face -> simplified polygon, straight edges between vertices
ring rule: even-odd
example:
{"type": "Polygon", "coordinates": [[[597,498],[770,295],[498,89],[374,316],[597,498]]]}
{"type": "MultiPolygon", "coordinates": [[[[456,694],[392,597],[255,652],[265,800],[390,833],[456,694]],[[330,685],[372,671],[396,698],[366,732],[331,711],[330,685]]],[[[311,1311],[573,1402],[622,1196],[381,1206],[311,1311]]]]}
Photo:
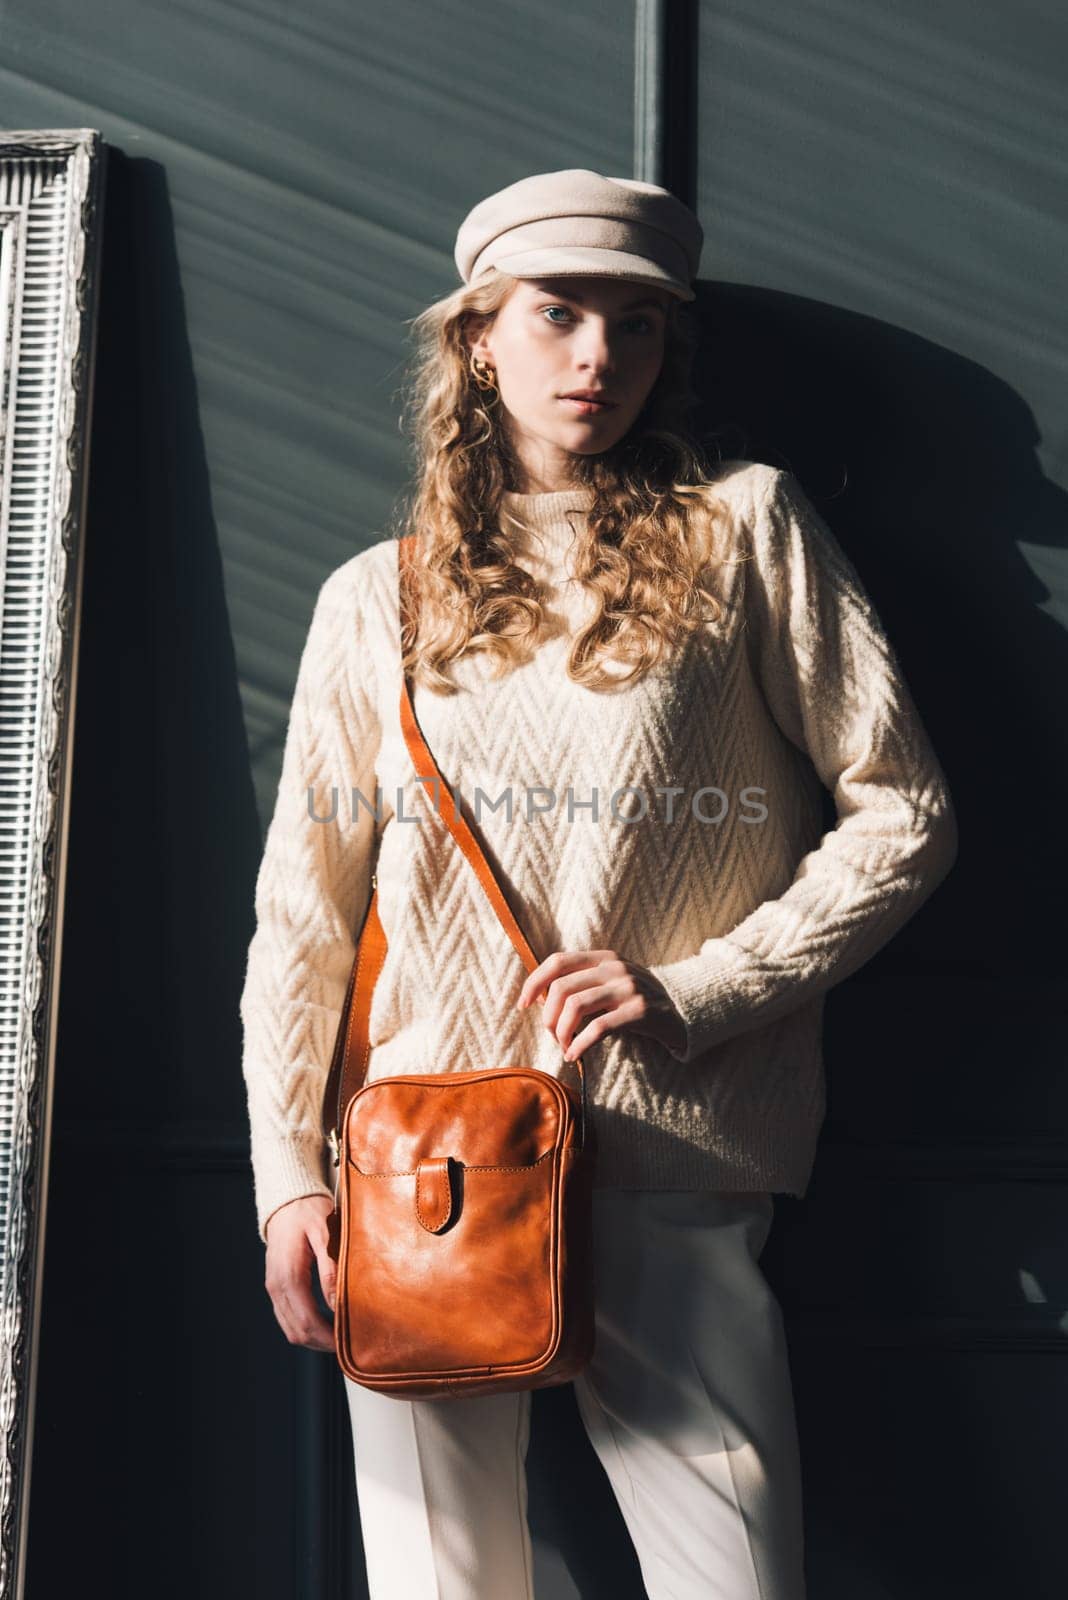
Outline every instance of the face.
{"type": "Polygon", "coordinates": [[[597,454],[617,444],[637,418],[661,370],[670,293],[653,285],[590,277],[562,277],[519,281],[493,321],[472,345],[472,353],[495,368],[502,421],[523,474],[520,492],[552,491],[573,482],[573,456],[597,454]],[[564,398],[576,391],[597,391],[605,403],[593,404],[564,398]]]}

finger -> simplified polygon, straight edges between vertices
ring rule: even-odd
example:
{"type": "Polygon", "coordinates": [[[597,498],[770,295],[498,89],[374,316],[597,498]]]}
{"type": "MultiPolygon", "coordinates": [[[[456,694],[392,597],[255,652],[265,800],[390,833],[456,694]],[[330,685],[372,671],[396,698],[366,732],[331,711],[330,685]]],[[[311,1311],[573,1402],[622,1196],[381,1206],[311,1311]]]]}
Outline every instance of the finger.
{"type": "Polygon", "coordinates": [[[312,1240],[316,1261],[320,1284],[324,1298],[330,1306],[332,1311],[336,1309],[336,1292],[337,1270],[336,1264],[329,1254],[328,1247],[328,1238],[324,1232],[323,1238],[316,1237],[312,1240]]]}
{"type": "Polygon", "coordinates": [[[312,1294],[311,1267],[314,1251],[313,1238],[314,1230],[306,1229],[292,1243],[293,1253],[268,1263],[266,1284],[276,1319],[290,1343],[326,1350],[333,1342],[333,1325],[324,1318],[312,1294]]]}
{"type": "Polygon", "coordinates": [[[564,1048],[564,1059],[570,1061],[582,1054],[608,1033],[629,1026],[643,1015],[640,996],[636,1000],[628,1000],[611,1010],[605,1011],[595,1017],[573,1037],[564,1048]]]}
{"type": "Polygon", "coordinates": [[[565,1046],[570,1042],[575,1030],[592,1011],[610,1009],[622,1003],[615,981],[591,982],[588,973],[581,977],[571,981],[571,986],[561,990],[563,997],[557,1009],[557,1017],[554,1031],[559,1042],[565,1046]]]}
{"type": "Polygon", "coordinates": [[[548,985],[557,974],[560,969],[559,963],[564,959],[565,951],[554,951],[529,973],[521,987],[517,1002],[517,1008],[523,1008],[529,1005],[548,985]]]}
{"type": "Polygon", "coordinates": [[[547,1001],[544,1022],[563,1047],[570,1043],[574,1030],[584,1016],[594,1007],[609,1008],[620,1005],[632,991],[623,983],[627,974],[606,970],[606,963],[601,962],[598,966],[558,979],[547,1001]]]}
{"type": "Polygon", "coordinates": [[[315,1349],[332,1349],[334,1345],[333,1324],[322,1315],[311,1294],[310,1285],[294,1283],[283,1291],[282,1297],[285,1310],[283,1328],[291,1342],[315,1349]]]}
{"type": "Polygon", "coordinates": [[[283,1289],[276,1287],[270,1294],[273,1311],[277,1322],[289,1342],[294,1343],[299,1343],[299,1330],[286,1294],[283,1289]]]}
{"type": "Polygon", "coordinates": [[[578,950],[557,950],[548,956],[528,975],[521,988],[517,1006],[522,1007],[564,975],[582,971],[613,955],[610,951],[578,950]]]}

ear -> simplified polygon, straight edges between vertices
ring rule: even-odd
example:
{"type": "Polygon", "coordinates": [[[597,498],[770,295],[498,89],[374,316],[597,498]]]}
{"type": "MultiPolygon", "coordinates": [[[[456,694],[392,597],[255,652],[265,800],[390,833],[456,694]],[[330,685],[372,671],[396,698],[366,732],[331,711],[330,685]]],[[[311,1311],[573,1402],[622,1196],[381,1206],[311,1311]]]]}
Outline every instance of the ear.
{"type": "Polygon", "coordinates": [[[464,330],[464,339],[468,352],[468,361],[472,357],[496,365],[487,340],[493,326],[492,319],[475,316],[466,322],[464,330]]]}
{"type": "Polygon", "coordinates": [[[471,334],[468,341],[470,355],[490,364],[494,364],[494,358],[484,332],[476,336],[471,334]]]}

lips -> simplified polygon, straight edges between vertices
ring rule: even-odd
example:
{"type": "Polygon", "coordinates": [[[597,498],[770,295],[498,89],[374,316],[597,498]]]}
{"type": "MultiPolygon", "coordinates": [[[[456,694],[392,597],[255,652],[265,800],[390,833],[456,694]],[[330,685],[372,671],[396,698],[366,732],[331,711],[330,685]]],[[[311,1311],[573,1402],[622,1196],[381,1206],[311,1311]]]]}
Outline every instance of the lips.
{"type": "Polygon", "coordinates": [[[601,396],[578,393],[573,395],[564,395],[559,397],[563,403],[568,404],[580,415],[596,415],[613,408],[615,403],[607,400],[601,396]]]}

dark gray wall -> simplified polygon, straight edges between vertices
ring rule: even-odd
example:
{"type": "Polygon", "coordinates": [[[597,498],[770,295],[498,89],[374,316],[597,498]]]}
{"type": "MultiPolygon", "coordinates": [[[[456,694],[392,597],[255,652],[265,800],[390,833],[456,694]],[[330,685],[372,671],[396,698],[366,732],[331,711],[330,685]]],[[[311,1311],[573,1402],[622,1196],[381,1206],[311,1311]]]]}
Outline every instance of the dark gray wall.
{"type": "MultiPolygon", "coordinates": [[[[452,238],[471,203],[526,172],[580,164],[621,176],[632,171],[632,12],[612,4],[96,5],[10,0],[0,8],[0,120],[7,128],[94,125],[112,147],[109,174],[38,1429],[31,1517],[30,1600],[43,1600],[74,1576],[93,1595],[309,1597],[364,1593],[340,1382],[328,1358],[287,1347],[265,1298],[247,1163],[237,1010],[263,828],[272,806],[295,670],[319,582],[379,534],[407,467],[395,415],[408,318],[455,283],[452,238]]],[[[1061,286],[1068,27],[1053,6],[704,3],[697,31],[694,193],[707,234],[702,283],[704,421],[731,447],[795,468],[852,553],[884,614],[949,773],[962,819],[962,855],[951,881],[888,950],[830,998],[831,1116],[810,1198],[783,1205],[766,1260],[789,1314],[805,1454],[812,1600],[1060,1595],[1067,1577],[1054,1498],[1065,1415],[1065,1180],[1068,1170],[1056,905],[1066,776],[1055,699],[1062,685],[1068,398],[1061,286]]],[[[531,1506],[544,1600],[624,1600],[642,1594],[621,1523],[565,1392],[536,1394],[531,1506]]]]}
{"type": "Polygon", "coordinates": [[[744,426],[758,455],[796,469],[856,561],[882,612],[949,774],[961,821],[961,856],[948,884],[887,950],[828,1000],[830,1113],[813,1186],[804,1206],[783,1205],[770,1259],[789,1314],[805,1461],[813,1597],[1057,1596],[1068,1584],[1057,1510],[1068,1385],[1068,1128],[1059,886],[1065,881],[1063,696],[1068,595],[1068,322],[1065,317],[1068,24],[1055,6],[915,1],[895,5],[719,1],[701,6],[696,199],[706,230],[706,374],[713,417],[744,426]]]}

